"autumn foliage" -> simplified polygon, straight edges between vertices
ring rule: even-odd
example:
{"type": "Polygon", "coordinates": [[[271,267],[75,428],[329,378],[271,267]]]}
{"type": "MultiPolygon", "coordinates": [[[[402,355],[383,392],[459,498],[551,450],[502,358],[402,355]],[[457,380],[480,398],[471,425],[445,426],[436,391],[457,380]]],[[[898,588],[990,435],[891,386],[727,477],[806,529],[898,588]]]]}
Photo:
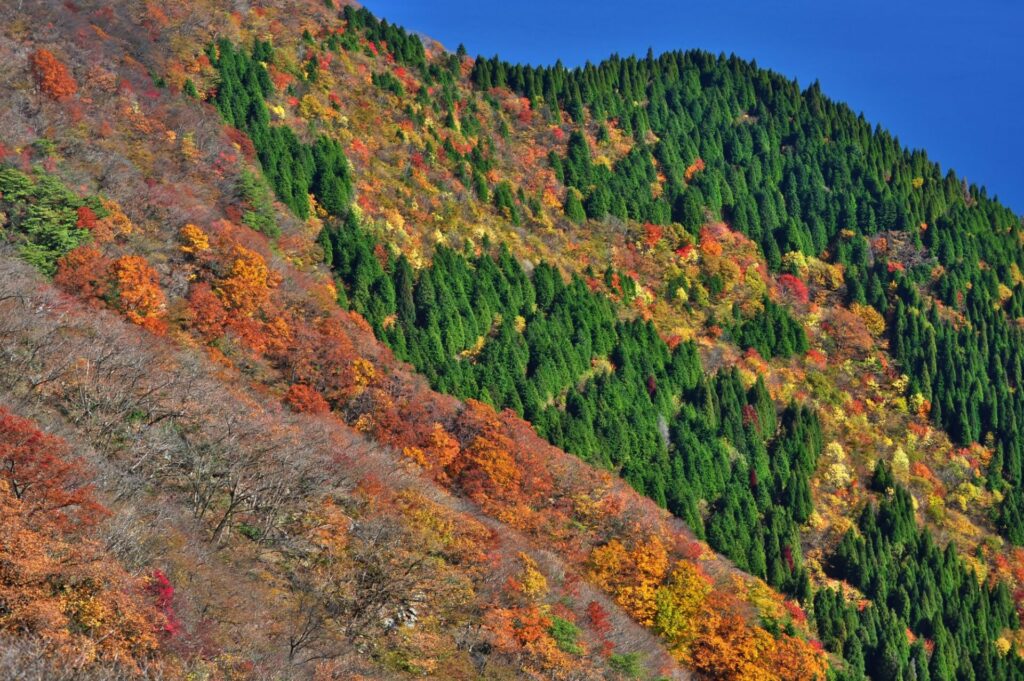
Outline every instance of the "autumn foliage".
{"type": "Polygon", "coordinates": [[[27,516],[45,516],[49,522],[60,528],[85,527],[95,525],[104,510],[93,498],[92,487],[88,484],[84,465],[80,459],[70,457],[65,443],[60,439],[42,432],[31,422],[0,406],[0,478],[6,481],[7,491],[22,503],[22,512],[27,516]]]}
{"type": "Polygon", "coordinates": [[[295,384],[290,387],[285,395],[284,400],[291,408],[300,413],[321,414],[329,412],[330,406],[326,400],[314,389],[302,384],[295,384]]]}
{"type": "Polygon", "coordinates": [[[809,292],[806,284],[798,278],[790,274],[782,274],[779,278],[779,284],[782,289],[796,301],[805,304],[809,301],[809,292]]]}
{"type": "MultiPolygon", "coordinates": [[[[489,659],[515,659],[510,668],[542,678],[590,678],[586,665],[629,650],[619,630],[639,631],[653,666],[681,663],[718,678],[819,679],[824,663],[806,640],[768,634],[758,623],[756,608],[732,594],[753,586],[708,578],[704,565],[724,566],[683,527],[621,483],[550,446],[517,416],[468,399],[464,404],[433,392],[375,340],[365,319],[337,307],[340,292],[316,255],[315,234],[332,219],[321,211],[303,223],[274,205],[284,237],[268,239],[244,227],[239,198],[230,193],[237,174],[255,154],[250,138],[219,122],[208,127],[204,107],[191,103],[184,113],[160,108],[183,80],[182,65],[169,60],[169,90],[158,91],[142,64],[130,62],[115,75],[81,69],[83,92],[110,79],[123,117],[103,124],[111,147],[121,146],[120,126],[131,126],[134,137],[117,152],[134,165],[110,191],[135,186],[152,193],[139,203],[147,225],[129,240],[131,221],[113,202],[77,209],[76,226],[92,234],[92,243],[73,249],[59,261],[54,282],[62,289],[154,332],[174,328],[165,339],[147,339],[161,349],[174,341],[209,354],[242,390],[217,395],[263,403],[251,431],[232,422],[221,429],[228,444],[192,473],[190,495],[223,485],[231,491],[213,495],[194,513],[204,533],[210,516],[226,519],[213,535],[228,562],[239,562],[253,546],[273,557],[264,568],[274,580],[283,522],[312,528],[295,543],[304,553],[274,587],[287,616],[266,626],[302,661],[318,643],[331,652],[342,639],[371,652],[383,640],[389,667],[433,678],[472,678],[446,669],[443,661],[485,648],[472,641],[447,650],[445,622],[484,632],[489,659]],[[272,436],[284,431],[277,419],[300,422],[303,448],[287,465],[299,466],[323,428],[333,439],[359,438],[358,456],[330,448],[344,465],[329,470],[331,494],[358,485],[359,503],[320,499],[279,512],[264,511],[299,486],[266,481],[265,457],[279,449],[272,436]],[[382,622],[409,606],[427,614],[415,627],[397,626],[373,639],[382,622]],[[585,630],[577,644],[559,643],[551,630],[568,624],[585,630]],[[436,609],[438,594],[452,589],[453,614],[436,609]],[[526,566],[509,577],[508,564],[526,566]]],[[[87,539],[102,510],[67,450],[43,439],[27,454],[9,449],[21,477],[0,485],[4,552],[9,529],[49,518],[37,541],[64,551],[67,535],[103,571],[94,592],[76,595],[73,607],[29,577],[18,588],[31,599],[19,612],[43,613],[34,630],[58,640],[66,630],[103,638],[96,655],[143,658],[186,629],[190,585],[148,565],[141,580],[129,579],[87,539]],[[26,478],[26,460],[45,463],[48,478],[66,480],[45,495],[13,493],[26,478]]],[[[323,135],[342,112],[354,133],[349,148],[361,171],[394,146],[393,135],[363,136],[352,102],[366,95],[351,82],[365,74],[371,54],[394,60],[384,40],[366,43],[367,52],[319,53],[320,29],[311,18],[309,54],[322,80],[304,96],[308,82],[270,66],[272,85],[295,87],[298,113],[327,96],[323,135]]],[[[357,201],[415,242],[419,223],[447,232],[440,199],[430,196],[439,177],[458,189],[459,180],[445,176],[448,160],[474,152],[472,138],[444,129],[445,145],[406,153],[416,184],[428,190],[396,211],[386,175],[364,173],[357,201]]],[[[497,157],[515,156],[538,176],[512,179],[528,195],[556,197],[560,189],[540,147],[516,149],[509,140],[497,157]]],[[[58,100],[76,93],[74,78],[54,56],[42,49],[31,58],[40,89],[58,100]]],[[[731,268],[735,249],[721,231],[702,230],[698,249],[686,244],[677,253],[687,266],[708,260],[731,268]]],[[[651,223],[628,230],[634,251],[671,258],[676,229],[651,223]]],[[[549,138],[563,140],[570,123],[549,124],[541,104],[517,98],[509,109],[518,136],[539,120],[549,138]]],[[[257,16],[282,54],[291,48],[283,28],[291,20],[270,5],[237,17],[236,32],[257,16]]],[[[204,100],[215,95],[217,83],[201,46],[186,70],[204,100]]],[[[153,44],[172,35],[177,13],[151,23],[153,44]]],[[[266,102],[277,123],[287,125],[297,112],[281,108],[286,92],[266,102]]],[[[409,147],[419,145],[420,127],[402,119],[398,128],[409,147]]],[[[115,15],[96,13],[89,37],[109,29],[115,15]]],[[[609,162],[631,140],[613,128],[609,162]]],[[[380,266],[392,267],[394,253],[380,243],[374,253],[380,266]]],[[[430,256],[413,243],[401,245],[411,262],[430,256]]],[[[685,173],[687,183],[706,169],[699,158],[685,173]]],[[[780,279],[780,288],[806,302],[806,293],[780,279]]],[[[412,67],[394,69],[411,93],[412,67]]],[[[215,643],[196,642],[204,658],[216,655],[215,643]]],[[[193,438],[192,430],[175,426],[168,438],[193,438]]],[[[210,678],[245,678],[246,661],[234,672],[210,678]]],[[[507,167],[485,174],[490,183],[505,178],[507,167]]],[[[648,283],[629,266],[628,283],[648,283]]],[[[612,273],[611,289],[624,293],[618,273],[612,273]]],[[[380,129],[394,132],[393,120],[383,117],[380,129]]],[[[466,101],[454,103],[456,126],[466,101]]],[[[643,377],[653,398],[659,386],[643,377]]]]}
{"type": "Polygon", "coordinates": [[[173,636],[180,633],[182,626],[177,617],[174,606],[174,599],[175,589],[170,580],[162,570],[157,569],[152,574],[147,590],[153,595],[156,606],[163,615],[162,632],[168,636],[173,636]]]}
{"type": "Polygon", "coordinates": [[[33,73],[41,90],[51,97],[57,100],[65,100],[77,92],[78,87],[76,82],[65,65],[55,57],[53,53],[45,49],[38,49],[30,54],[29,59],[33,73]]]}
{"type": "Polygon", "coordinates": [[[696,174],[702,171],[706,168],[705,161],[701,158],[697,158],[696,161],[686,168],[684,176],[686,181],[689,182],[693,179],[696,174]]]}
{"type": "Polygon", "coordinates": [[[515,446],[503,432],[495,414],[488,406],[469,400],[466,417],[467,427],[474,431],[461,455],[448,465],[448,473],[465,491],[472,498],[480,503],[484,503],[518,498],[522,474],[511,452],[515,446]]]}
{"type": "Polygon", "coordinates": [[[228,314],[221,300],[213,291],[209,284],[201,282],[193,286],[188,294],[189,321],[192,328],[204,339],[208,342],[216,340],[224,333],[228,319],[228,314]]]}
{"type": "Polygon", "coordinates": [[[219,283],[218,291],[227,308],[243,317],[253,316],[268,301],[270,288],[277,285],[277,279],[271,272],[262,256],[239,244],[234,246],[230,259],[230,271],[219,283]]]}
{"type": "Polygon", "coordinates": [[[192,255],[196,255],[205,251],[209,250],[210,246],[209,236],[199,227],[191,223],[183,226],[178,234],[182,242],[180,249],[184,253],[192,255]]]}
{"type": "Polygon", "coordinates": [[[94,662],[115,660],[132,665],[151,656],[158,650],[154,631],[165,623],[159,612],[139,597],[139,585],[106,555],[91,533],[104,508],[95,500],[83,462],[70,456],[65,442],[38,430],[35,424],[0,407],[0,566],[0,634],[7,636],[36,637],[50,651],[78,666],[88,666],[94,662]]]}
{"type": "Polygon", "coordinates": [[[110,261],[95,244],[86,244],[71,251],[58,262],[54,282],[61,289],[94,303],[100,303],[107,290],[107,273],[110,266],[110,261]]]}
{"type": "Polygon", "coordinates": [[[88,206],[82,206],[77,209],[77,214],[78,218],[76,222],[77,227],[90,230],[94,229],[97,223],[97,217],[95,212],[88,206]]]}
{"type": "Polygon", "coordinates": [[[124,256],[112,261],[95,244],[86,244],[71,251],[58,261],[54,282],[59,287],[97,305],[106,304],[120,312],[129,320],[155,333],[162,334],[166,329],[165,315],[167,302],[159,281],[159,275],[143,256],[124,256]]]}
{"type": "Polygon", "coordinates": [[[668,568],[668,556],[664,545],[655,534],[645,540],[639,541],[629,550],[615,538],[607,544],[594,550],[591,556],[590,573],[595,582],[614,594],[616,601],[640,623],[649,626],[653,625],[657,611],[656,592],[668,568]]]}
{"type": "Polygon", "coordinates": [[[110,269],[111,293],[115,301],[115,306],[131,321],[155,332],[162,332],[164,328],[163,316],[166,308],[166,299],[159,283],[159,276],[143,256],[124,256],[113,263],[110,269]]]}

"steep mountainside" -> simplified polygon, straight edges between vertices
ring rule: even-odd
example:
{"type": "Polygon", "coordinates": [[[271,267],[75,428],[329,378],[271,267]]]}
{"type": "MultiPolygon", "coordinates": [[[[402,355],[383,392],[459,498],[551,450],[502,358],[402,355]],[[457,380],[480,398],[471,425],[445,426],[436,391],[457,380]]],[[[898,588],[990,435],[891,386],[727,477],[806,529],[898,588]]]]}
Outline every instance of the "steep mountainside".
{"type": "Polygon", "coordinates": [[[334,0],[266,0],[249,3],[24,2],[0,6],[0,269],[0,668],[5,678],[382,679],[405,678],[1024,679],[1024,551],[1023,426],[1024,224],[1010,210],[820,93],[738,59],[691,52],[612,60],[580,69],[524,67],[447,50],[334,0]]]}

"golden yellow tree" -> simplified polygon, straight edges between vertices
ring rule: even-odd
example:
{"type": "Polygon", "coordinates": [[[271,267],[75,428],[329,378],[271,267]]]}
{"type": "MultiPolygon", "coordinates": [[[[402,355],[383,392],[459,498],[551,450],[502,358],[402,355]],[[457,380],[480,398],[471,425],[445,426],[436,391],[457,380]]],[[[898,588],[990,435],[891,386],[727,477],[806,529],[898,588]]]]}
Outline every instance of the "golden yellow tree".
{"type": "Polygon", "coordinates": [[[131,321],[159,333],[164,327],[162,320],[166,306],[166,298],[159,284],[159,278],[156,272],[143,256],[124,256],[113,263],[110,270],[114,294],[117,308],[131,321]]]}
{"type": "Polygon", "coordinates": [[[613,595],[617,603],[635,619],[646,626],[653,626],[657,612],[656,595],[668,569],[668,556],[664,544],[655,534],[646,539],[636,542],[632,550],[627,550],[619,540],[614,539],[593,551],[590,560],[590,575],[593,580],[613,595]]]}

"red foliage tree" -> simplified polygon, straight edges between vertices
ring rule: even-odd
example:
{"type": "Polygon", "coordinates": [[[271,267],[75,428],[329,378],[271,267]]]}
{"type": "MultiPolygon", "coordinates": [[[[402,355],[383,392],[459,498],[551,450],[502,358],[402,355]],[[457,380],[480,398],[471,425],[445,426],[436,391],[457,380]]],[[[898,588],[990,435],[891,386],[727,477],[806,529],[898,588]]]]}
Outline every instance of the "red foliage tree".
{"type": "Polygon", "coordinates": [[[94,211],[87,206],[80,206],[77,211],[77,219],[76,226],[81,229],[87,229],[92,230],[96,225],[97,221],[97,217],[94,211]]]}
{"type": "Polygon", "coordinates": [[[688,244],[676,249],[675,253],[678,257],[684,260],[688,259],[694,251],[694,247],[692,244],[688,244]]]}
{"type": "Polygon", "coordinates": [[[104,513],[102,507],[93,499],[92,488],[87,482],[86,469],[81,459],[68,457],[68,447],[65,441],[40,431],[34,423],[0,407],[0,479],[4,480],[13,496],[24,504],[28,515],[45,514],[51,517],[53,523],[61,527],[86,527],[95,524],[104,513]]]}
{"type": "Polygon", "coordinates": [[[591,601],[588,605],[586,610],[588,619],[592,629],[599,635],[603,637],[607,636],[611,632],[612,627],[607,610],[595,601],[591,601]]]}
{"type": "Polygon", "coordinates": [[[215,340],[223,335],[227,324],[228,315],[222,302],[207,283],[201,282],[191,288],[188,298],[189,321],[192,327],[208,342],[215,340]]]}
{"type": "Polygon", "coordinates": [[[234,127],[226,126],[226,133],[232,143],[236,145],[247,159],[252,160],[256,158],[256,153],[254,145],[248,135],[234,127]]]}
{"type": "Polygon", "coordinates": [[[157,607],[164,617],[160,627],[166,636],[173,636],[181,632],[181,624],[176,615],[173,602],[175,590],[169,579],[163,571],[156,569],[150,578],[149,591],[153,595],[157,607]]]}
{"type": "Polygon", "coordinates": [[[283,399],[292,409],[300,413],[323,414],[330,411],[330,406],[320,393],[314,389],[306,385],[298,384],[293,384],[288,390],[283,399]]]}
{"type": "Polygon", "coordinates": [[[809,299],[809,294],[808,289],[805,283],[793,275],[788,273],[780,276],[778,281],[781,288],[795,300],[806,305],[809,299]]]}
{"type": "Polygon", "coordinates": [[[662,239],[664,232],[664,228],[658,225],[651,223],[644,224],[644,243],[649,248],[654,248],[662,239]]]}
{"type": "Polygon", "coordinates": [[[358,356],[350,338],[337,319],[331,317],[314,324],[303,320],[295,324],[290,345],[286,353],[280,358],[291,383],[309,386],[329,402],[343,401],[350,396],[354,379],[352,368],[353,361],[358,356]]]}

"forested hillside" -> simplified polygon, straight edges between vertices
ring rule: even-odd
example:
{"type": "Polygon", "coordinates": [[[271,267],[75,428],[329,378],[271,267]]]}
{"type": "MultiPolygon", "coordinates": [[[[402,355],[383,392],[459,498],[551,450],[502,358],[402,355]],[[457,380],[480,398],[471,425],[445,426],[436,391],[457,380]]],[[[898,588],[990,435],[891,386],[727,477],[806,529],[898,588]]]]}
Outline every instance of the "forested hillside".
{"type": "Polygon", "coordinates": [[[987,680],[1024,678],[1024,473],[1021,324],[1024,319],[1024,222],[996,200],[822,93],[739,59],[693,51],[612,59],[576,69],[516,65],[445,48],[337,0],[261,0],[251,3],[25,2],[0,11],[0,182],[0,673],[10,679],[325,679],[382,678],[987,680]]]}

